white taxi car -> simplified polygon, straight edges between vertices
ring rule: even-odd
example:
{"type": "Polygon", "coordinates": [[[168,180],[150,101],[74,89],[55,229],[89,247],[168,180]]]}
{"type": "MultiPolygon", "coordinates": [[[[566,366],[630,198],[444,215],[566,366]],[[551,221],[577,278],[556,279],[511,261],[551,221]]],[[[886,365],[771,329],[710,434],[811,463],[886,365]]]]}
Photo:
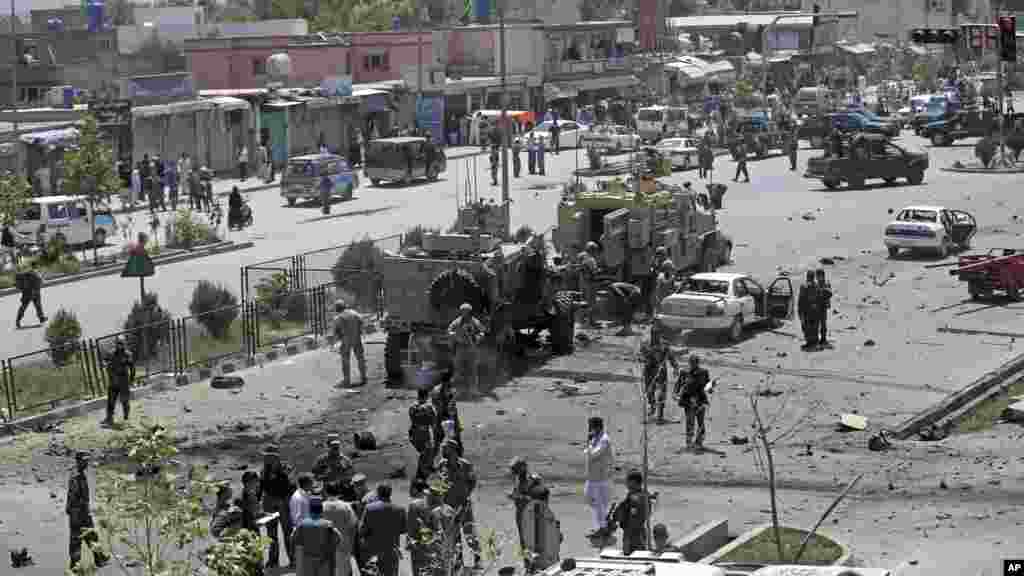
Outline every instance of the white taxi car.
{"type": "Polygon", "coordinates": [[[898,212],[895,219],[886,226],[884,234],[884,241],[890,257],[896,257],[901,250],[919,251],[924,250],[933,252],[940,258],[945,258],[951,249],[967,249],[976,231],[976,222],[972,215],[964,211],[948,209],[940,206],[919,205],[906,207],[898,212]]]}
{"type": "Polygon", "coordinates": [[[673,169],[681,169],[685,170],[699,165],[699,143],[697,139],[691,138],[668,138],[660,141],[654,148],[665,157],[671,160],[673,169]]]}
{"type": "Polygon", "coordinates": [[[656,319],[661,325],[673,330],[719,331],[724,333],[730,341],[737,342],[742,336],[743,330],[746,326],[757,323],[768,322],[774,326],[792,317],[794,302],[792,280],[786,276],[780,276],[766,288],[747,274],[714,272],[696,274],[688,278],[677,292],[663,299],[656,319]]]}

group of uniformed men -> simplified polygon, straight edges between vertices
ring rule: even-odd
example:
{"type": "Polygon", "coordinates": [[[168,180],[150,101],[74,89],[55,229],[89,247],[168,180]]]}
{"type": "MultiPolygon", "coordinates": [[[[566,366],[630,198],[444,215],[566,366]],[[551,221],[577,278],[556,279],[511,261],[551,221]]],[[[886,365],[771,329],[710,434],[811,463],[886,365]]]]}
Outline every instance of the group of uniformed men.
{"type": "Polygon", "coordinates": [[[827,319],[833,294],[831,286],[827,280],[824,269],[807,270],[804,284],[800,288],[798,296],[798,312],[805,340],[804,350],[816,350],[830,345],[827,338],[827,319]]]}

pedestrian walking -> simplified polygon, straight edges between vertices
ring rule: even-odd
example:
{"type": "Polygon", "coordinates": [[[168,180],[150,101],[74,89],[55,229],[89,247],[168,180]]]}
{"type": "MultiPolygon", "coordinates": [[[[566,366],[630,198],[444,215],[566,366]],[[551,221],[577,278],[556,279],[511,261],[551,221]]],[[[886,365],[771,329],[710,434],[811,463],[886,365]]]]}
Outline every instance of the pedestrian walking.
{"type": "Polygon", "coordinates": [[[202,193],[201,188],[201,180],[198,170],[189,170],[187,179],[188,183],[188,191],[190,204],[190,208],[194,210],[201,210],[202,206],[201,197],[202,193]]]}
{"type": "Polygon", "coordinates": [[[649,341],[642,351],[643,365],[643,378],[648,405],[648,416],[657,416],[657,422],[662,425],[665,421],[664,414],[665,404],[667,395],[668,365],[670,364],[678,375],[680,368],[658,326],[652,326],[649,341]]]}
{"type": "Polygon", "coordinates": [[[530,132],[527,138],[528,168],[529,175],[535,175],[537,171],[537,141],[535,133],[530,132]]]}
{"type": "Polygon", "coordinates": [[[208,167],[204,166],[200,168],[201,176],[201,197],[205,211],[210,211],[214,205],[213,190],[213,184],[214,174],[208,167]]]}
{"type": "Polygon", "coordinates": [[[700,365],[700,358],[696,355],[690,355],[688,370],[680,373],[675,384],[674,395],[684,412],[685,430],[685,445],[687,449],[703,450],[703,443],[705,435],[705,418],[709,399],[708,395],[713,387],[708,371],[700,365]]]}
{"type": "Polygon", "coordinates": [[[809,270],[806,274],[804,283],[801,287],[798,294],[798,313],[805,339],[804,350],[810,350],[816,347],[818,343],[821,299],[815,279],[814,272],[809,270]]]}
{"type": "Polygon", "coordinates": [[[405,509],[391,502],[392,487],[386,483],[377,486],[377,499],[366,507],[359,531],[362,552],[369,558],[377,558],[378,576],[398,576],[401,553],[401,536],[407,532],[407,518],[405,509]]]}
{"type": "Polygon", "coordinates": [[[698,145],[698,158],[699,178],[702,179],[706,178],[707,172],[706,168],[705,155],[705,151],[707,146],[706,141],[702,139],[698,145]]]}
{"type": "Polygon", "coordinates": [[[259,145],[257,151],[258,178],[262,179],[265,184],[271,182],[269,170],[269,152],[265,142],[259,145]]]}
{"type": "Polygon", "coordinates": [[[69,552],[70,566],[73,570],[80,563],[83,542],[89,547],[93,554],[94,562],[98,568],[108,563],[109,559],[97,546],[98,539],[95,533],[91,531],[94,526],[91,510],[90,490],[86,474],[89,464],[89,456],[87,452],[80,451],[75,453],[75,469],[69,480],[67,492],[65,511],[68,517],[69,525],[69,552]]]}
{"type": "Polygon", "coordinates": [[[738,183],[741,173],[744,178],[744,182],[749,182],[750,180],[749,173],[747,167],[747,156],[748,154],[746,145],[741,136],[737,142],[735,148],[735,155],[737,164],[736,171],[733,181],[738,183]]]}
{"type": "Polygon", "coordinates": [[[791,171],[795,171],[797,168],[797,160],[799,144],[798,134],[795,128],[790,134],[787,143],[787,150],[791,171]]]}
{"type": "Polygon", "coordinates": [[[5,260],[0,268],[5,269],[9,264],[12,269],[16,269],[20,259],[18,251],[15,233],[10,224],[4,224],[0,236],[0,245],[5,255],[5,260]]]}
{"type": "Polygon", "coordinates": [[[113,426],[113,417],[116,404],[120,401],[125,422],[129,419],[130,407],[131,385],[135,377],[135,364],[133,356],[126,348],[123,336],[117,336],[114,349],[106,360],[106,365],[109,376],[109,382],[106,417],[101,424],[105,426],[113,426]]]}
{"type": "Polygon", "coordinates": [[[676,286],[676,268],[671,260],[666,259],[661,263],[660,272],[655,281],[654,299],[652,303],[653,311],[655,315],[661,312],[661,303],[669,296],[674,293],[676,286]]]}
{"type": "Polygon", "coordinates": [[[596,308],[596,282],[599,269],[597,258],[599,248],[596,242],[591,241],[586,244],[585,250],[580,255],[578,268],[580,288],[587,306],[584,311],[585,325],[592,327],[597,326],[594,315],[596,308]]]}
{"type": "Polygon", "coordinates": [[[139,165],[133,167],[130,178],[130,190],[129,205],[133,210],[136,203],[141,201],[143,197],[143,185],[141,173],[139,165]]]}
{"type": "Polygon", "coordinates": [[[355,550],[355,542],[358,537],[359,521],[351,504],[340,499],[342,488],[337,483],[327,483],[324,487],[326,498],[323,502],[322,518],[331,522],[339,534],[340,538],[336,553],[336,569],[333,576],[349,576],[353,575],[352,564],[353,554],[355,550]]]}
{"type": "Polygon", "coordinates": [[[537,140],[537,149],[536,156],[538,175],[545,176],[545,158],[546,146],[544,138],[540,137],[537,140]]]}
{"type": "Polygon", "coordinates": [[[452,389],[453,369],[448,369],[443,372],[440,377],[440,381],[432,396],[431,400],[435,413],[435,423],[433,429],[433,437],[436,442],[437,450],[443,441],[449,438],[446,434],[443,423],[451,419],[451,415],[448,410],[456,405],[456,398],[452,389]]]}
{"type": "Polygon", "coordinates": [[[291,536],[293,529],[289,507],[290,498],[294,489],[291,479],[291,467],[280,460],[279,446],[271,444],[265,447],[263,451],[264,464],[260,476],[260,482],[264,511],[269,514],[278,513],[278,518],[269,522],[266,527],[270,543],[267,567],[278,568],[280,560],[280,541],[278,531],[278,525],[282,530],[290,566],[294,567],[295,559],[291,542],[291,536]]]}
{"type": "Polygon", "coordinates": [[[341,535],[332,522],[322,517],[323,511],[323,500],[318,496],[309,497],[308,508],[308,513],[296,527],[291,537],[293,546],[298,558],[296,576],[335,576],[337,568],[337,551],[342,539],[341,535]]]}
{"type": "Polygon", "coordinates": [[[410,442],[419,454],[417,470],[414,479],[426,479],[431,474],[436,453],[436,445],[433,433],[434,425],[437,419],[437,414],[431,400],[428,388],[421,388],[417,390],[418,402],[409,408],[410,425],[408,435],[410,442]]]}
{"type": "Polygon", "coordinates": [[[485,328],[482,323],[473,316],[473,306],[468,303],[464,303],[459,307],[460,316],[450,323],[448,330],[449,335],[453,338],[455,349],[455,376],[462,384],[466,393],[473,395],[477,394],[479,390],[478,355],[478,348],[482,341],[485,333],[485,328]]]}
{"type": "Polygon", "coordinates": [[[829,312],[831,309],[831,301],[833,294],[830,283],[828,283],[824,269],[818,268],[815,273],[815,282],[818,292],[818,338],[817,345],[823,347],[828,347],[830,344],[827,338],[827,320],[829,312]]]}
{"type": "Polygon", "coordinates": [[[412,482],[411,499],[407,507],[406,518],[407,522],[406,535],[406,547],[409,553],[411,572],[412,576],[429,576],[430,566],[430,540],[435,537],[443,538],[443,534],[435,534],[433,530],[433,522],[431,516],[431,508],[428,495],[429,485],[426,479],[416,478],[412,482]]]}
{"type": "Polygon", "coordinates": [[[243,144],[240,148],[237,159],[239,178],[240,181],[245,182],[248,174],[249,154],[248,148],[243,144]]]}
{"type": "Polygon", "coordinates": [[[650,504],[649,497],[643,489],[643,474],[638,470],[631,470],[626,477],[627,495],[616,508],[616,521],[623,532],[622,541],[622,547],[623,555],[628,556],[635,551],[648,549],[647,534],[647,522],[650,516],[650,504]]]}
{"type": "Polygon", "coordinates": [[[339,387],[351,388],[351,356],[354,355],[358,364],[360,375],[360,386],[365,386],[367,382],[367,374],[365,354],[362,340],[363,328],[363,321],[360,315],[349,307],[344,300],[340,299],[335,302],[335,316],[333,329],[334,335],[338,342],[339,352],[341,356],[343,378],[339,387]]]}
{"type": "Polygon", "coordinates": [[[171,209],[175,211],[177,210],[179,195],[179,186],[180,174],[179,174],[176,163],[170,162],[166,170],[168,185],[168,190],[171,209]]]}
{"type": "Polygon", "coordinates": [[[42,279],[38,271],[38,263],[33,260],[28,270],[15,274],[15,286],[19,290],[21,297],[19,306],[16,317],[16,329],[22,328],[22,322],[27,307],[31,304],[34,308],[38,320],[40,325],[46,322],[47,318],[43,311],[41,303],[41,297],[42,279]]]}
{"type": "Polygon", "coordinates": [[[559,155],[560,151],[560,135],[561,129],[557,112],[551,110],[552,118],[551,122],[552,122],[550,130],[553,152],[555,155],[559,155]]]}
{"type": "Polygon", "coordinates": [[[519,178],[521,171],[521,157],[522,143],[520,138],[516,137],[513,142],[511,149],[513,165],[513,174],[515,178],[519,178]]]}
{"type": "Polygon", "coordinates": [[[328,450],[319,456],[314,465],[312,471],[314,478],[324,484],[336,484],[344,489],[350,486],[354,472],[354,468],[350,459],[341,452],[341,441],[338,434],[328,434],[327,439],[328,450]]]}
{"type": "Polygon", "coordinates": [[[604,538],[611,535],[608,524],[608,516],[610,500],[610,476],[614,458],[613,449],[609,438],[605,430],[604,421],[601,417],[593,416],[588,421],[588,443],[585,449],[586,473],[586,481],[584,489],[584,494],[592,511],[594,523],[594,530],[588,534],[588,538],[604,538]]]}
{"type": "Polygon", "coordinates": [[[326,173],[321,175],[319,183],[319,198],[321,206],[321,210],[323,214],[329,214],[331,211],[331,199],[334,183],[330,175],[326,173]]]}
{"type": "Polygon", "coordinates": [[[458,449],[454,442],[446,440],[442,445],[442,458],[436,467],[443,482],[447,487],[445,495],[445,503],[452,507],[456,512],[456,522],[461,527],[461,532],[474,556],[474,568],[480,569],[482,561],[480,545],[476,529],[472,495],[477,485],[477,476],[470,462],[464,458],[458,455],[458,449]]]}
{"type": "Polygon", "coordinates": [[[460,457],[464,455],[464,446],[461,435],[463,430],[463,426],[459,417],[456,402],[452,400],[447,411],[449,417],[442,424],[444,437],[455,444],[460,457]]]}
{"type": "Polygon", "coordinates": [[[492,182],[492,186],[498,186],[498,173],[500,161],[498,146],[496,144],[491,147],[489,159],[490,159],[490,169],[492,182]]]}
{"type": "Polygon", "coordinates": [[[639,287],[634,284],[623,282],[614,282],[609,287],[609,295],[612,301],[615,315],[622,326],[617,335],[622,336],[628,336],[633,334],[631,327],[637,306],[642,304],[642,293],[639,287]]]}

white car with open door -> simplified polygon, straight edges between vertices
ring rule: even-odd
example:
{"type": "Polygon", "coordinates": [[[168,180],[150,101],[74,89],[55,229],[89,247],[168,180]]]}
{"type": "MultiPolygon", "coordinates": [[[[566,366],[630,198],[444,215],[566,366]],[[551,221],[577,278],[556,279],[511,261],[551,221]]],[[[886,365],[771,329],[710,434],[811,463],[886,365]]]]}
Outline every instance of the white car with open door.
{"type": "Polygon", "coordinates": [[[736,342],[742,337],[743,329],[748,325],[766,322],[774,326],[792,317],[794,305],[794,293],[792,281],[788,276],[780,276],[766,287],[747,274],[714,272],[696,274],[686,279],[679,290],[661,301],[661,311],[655,316],[658,322],[671,330],[690,330],[723,332],[731,341],[736,342]]]}
{"type": "Polygon", "coordinates": [[[898,212],[895,219],[886,226],[884,234],[884,242],[891,258],[897,256],[901,250],[918,251],[924,250],[932,252],[940,258],[945,258],[951,250],[965,250],[969,248],[970,242],[977,230],[976,222],[973,216],[965,211],[948,209],[940,206],[919,205],[906,207],[898,212]]]}
{"type": "Polygon", "coordinates": [[[660,141],[654,148],[665,157],[670,159],[673,169],[689,169],[699,165],[699,143],[697,139],[691,138],[667,138],[660,141]]]}

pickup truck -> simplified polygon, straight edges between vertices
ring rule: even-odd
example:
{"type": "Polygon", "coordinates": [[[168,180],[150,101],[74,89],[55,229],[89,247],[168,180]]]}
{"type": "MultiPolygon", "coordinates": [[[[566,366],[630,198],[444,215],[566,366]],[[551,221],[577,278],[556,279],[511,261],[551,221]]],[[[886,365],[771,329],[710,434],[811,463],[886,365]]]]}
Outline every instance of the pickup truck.
{"type": "Polygon", "coordinates": [[[998,120],[993,110],[959,110],[943,118],[928,123],[921,129],[920,136],[930,139],[934,146],[949,146],[958,140],[973,137],[984,137],[994,130],[998,131],[998,120]]]}
{"type": "Polygon", "coordinates": [[[878,134],[860,134],[849,140],[840,155],[830,154],[808,159],[807,170],[803,177],[821,180],[828,189],[835,189],[844,181],[853,189],[862,188],[867,179],[880,179],[890,184],[901,178],[906,178],[910,184],[916,185],[922,183],[929,164],[928,154],[910,152],[889,142],[886,137],[878,134]]]}

